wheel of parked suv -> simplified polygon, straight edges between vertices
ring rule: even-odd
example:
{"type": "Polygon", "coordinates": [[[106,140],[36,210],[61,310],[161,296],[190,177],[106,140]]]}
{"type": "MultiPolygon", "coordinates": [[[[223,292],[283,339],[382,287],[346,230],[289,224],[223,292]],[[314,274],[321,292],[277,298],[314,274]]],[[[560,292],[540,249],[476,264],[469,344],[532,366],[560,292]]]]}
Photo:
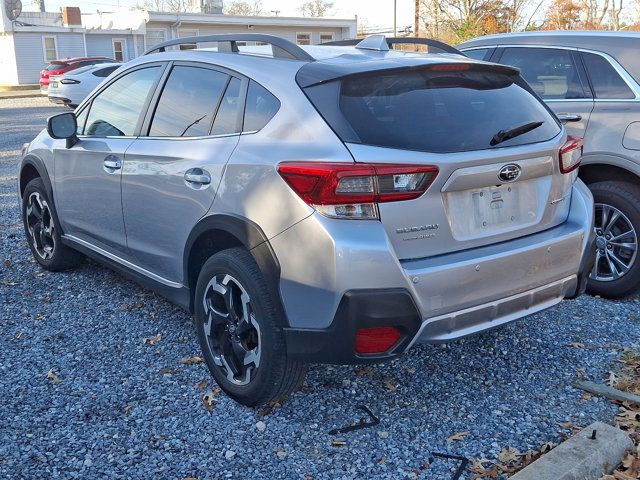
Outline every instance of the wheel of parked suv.
{"type": "Polygon", "coordinates": [[[207,366],[220,387],[231,397],[238,402],[248,406],[257,406],[288,394],[299,385],[304,378],[306,367],[303,363],[290,360],[287,356],[283,332],[278,326],[276,310],[265,280],[252,256],[243,248],[233,248],[215,254],[206,261],[200,273],[195,294],[195,314],[197,334],[207,366]]]}
{"type": "Polygon", "coordinates": [[[25,232],[30,248],[35,259],[44,269],[52,271],[60,271],[72,268],[81,263],[84,257],[78,252],[64,245],[61,240],[61,229],[57,223],[54,208],[48,196],[43,182],[39,177],[30,181],[25,188],[22,200],[22,213],[25,232]]]}
{"type": "Polygon", "coordinates": [[[630,293],[640,286],[640,260],[638,256],[638,235],[640,231],[640,188],[632,184],[614,181],[591,184],[590,188],[594,196],[595,205],[596,261],[588,283],[588,292],[606,297],[620,297],[630,293]]]}

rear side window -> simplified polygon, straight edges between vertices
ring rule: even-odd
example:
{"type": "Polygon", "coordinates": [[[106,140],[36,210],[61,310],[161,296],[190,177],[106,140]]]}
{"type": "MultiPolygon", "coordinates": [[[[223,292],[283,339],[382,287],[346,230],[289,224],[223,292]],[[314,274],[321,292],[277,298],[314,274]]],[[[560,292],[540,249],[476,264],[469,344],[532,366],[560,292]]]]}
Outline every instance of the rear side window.
{"type": "Polygon", "coordinates": [[[427,69],[403,73],[353,77],[343,81],[339,102],[340,109],[361,143],[386,147],[441,153],[486,149],[496,146],[513,146],[549,140],[560,132],[560,127],[543,104],[526,90],[519,79],[502,73],[483,71],[457,71],[453,72],[433,71],[427,69]],[[495,135],[533,122],[543,122],[535,128],[515,137],[492,144],[495,135]]]}
{"type": "Polygon", "coordinates": [[[240,131],[239,126],[240,100],[240,91],[241,81],[236,78],[232,78],[228,85],[217,112],[212,129],[211,135],[220,135],[237,133],[240,131]]]}
{"type": "Polygon", "coordinates": [[[576,99],[589,97],[584,90],[570,50],[550,48],[532,48],[510,47],[505,49],[498,63],[518,67],[521,71],[521,75],[538,95],[544,99],[576,99]]]}
{"type": "Polygon", "coordinates": [[[120,66],[111,66],[113,67],[108,67],[96,70],[92,73],[95,77],[105,78],[115,71],[120,66]]]}
{"type": "Polygon", "coordinates": [[[263,87],[251,80],[248,88],[245,111],[244,124],[243,131],[248,132],[259,131],[267,124],[280,108],[280,104],[279,100],[263,87]]]}
{"type": "Polygon", "coordinates": [[[630,99],[635,98],[635,95],[626,83],[607,59],[597,54],[582,52],[581,54],[593,88],[596,98],[603,99],[630,99]]]}
{"type": "Polygon", "coordinates": [[[470,58],[478,60],[484,60],[488,53],[490,49],[488,48],[477,48],[475,49],[474,49],[463,51],[464,55],[465,55],[470,58]]]}
{"type": "Polygon", "coordinates": [[[90,136],[133,136],[143,108],[151,90],[158,78],[161,70],[159,66],[152,66],[133,71],[119,78],[107,87],[93,99],[86,123],[84,134],[90,136]]]}
{"type": "Polygon", "coordinates": [[[176,66],[172,70],[161,94],[151,125],[149,136],[170,137],[185,137],[208,136],[217,107],[226,86],[229,76],[221,72],[205,68],[186,66],[176,66]]]}

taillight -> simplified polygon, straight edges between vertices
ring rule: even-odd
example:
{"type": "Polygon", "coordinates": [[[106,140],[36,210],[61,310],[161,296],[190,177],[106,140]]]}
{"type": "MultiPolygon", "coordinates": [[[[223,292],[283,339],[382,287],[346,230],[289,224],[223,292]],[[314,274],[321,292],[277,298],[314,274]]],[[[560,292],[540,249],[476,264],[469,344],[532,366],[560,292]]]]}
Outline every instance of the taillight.
{"type": "Polygon", "coordinates": [[[278,172],[291,188],[307,203],[326,216],[337,218],[378,219],[377,203],[381,203],[415,199],[422,195],[432,183],[439,171],[436,166],[397,165],[393,164],[339,163],[305,162],[283,162],[278,167],[278,172]]]}
{"type": "Polygon", "coordinates": [[[373,328],[362,328],[357,330],[355,342],[355,351],[359,354],[367,354],[384,353],[390,350],[398,341],[401,337],[401,333],[394,327],[375,327],[373,328]]]}
{"type": "Polygon", "coordinates": [[[566,142],[559,152],[560,169],[563,174],[569,173],[579,167],[583,153],[583,141],[580,137],[568,136],[566,142]]]}

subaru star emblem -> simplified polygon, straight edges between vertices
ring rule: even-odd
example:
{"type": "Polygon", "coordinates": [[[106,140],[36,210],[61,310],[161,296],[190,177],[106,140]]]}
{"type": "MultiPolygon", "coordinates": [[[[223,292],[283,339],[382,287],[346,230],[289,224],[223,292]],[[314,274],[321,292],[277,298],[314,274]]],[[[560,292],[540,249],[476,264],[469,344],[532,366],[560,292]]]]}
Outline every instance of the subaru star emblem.
{"type": "Polygon", "coordinates": [[[512,182],[516,180],[521,174],[521,167],[515,164],[509,164],[501,168],[498,174],[499,179],[504,182],[512,182]]]}

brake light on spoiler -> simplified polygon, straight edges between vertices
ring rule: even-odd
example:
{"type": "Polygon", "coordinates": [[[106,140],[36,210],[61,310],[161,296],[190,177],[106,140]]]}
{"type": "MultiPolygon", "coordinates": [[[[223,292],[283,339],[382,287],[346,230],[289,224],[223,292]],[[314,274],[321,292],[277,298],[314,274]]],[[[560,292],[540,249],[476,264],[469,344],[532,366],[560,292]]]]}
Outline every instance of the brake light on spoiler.
{"type": "Polygon", "coordinates": [[[430,165],[417,165],[354,163],[304,162],[284,162],[278,165],[278,171],[281,176],[300,198],[325,216],[336,218],[363,219],[379,219],[377,204],[382,203],[409,200],[420,197],[430,186],[438,173],[438,168],[430,165]]]}

